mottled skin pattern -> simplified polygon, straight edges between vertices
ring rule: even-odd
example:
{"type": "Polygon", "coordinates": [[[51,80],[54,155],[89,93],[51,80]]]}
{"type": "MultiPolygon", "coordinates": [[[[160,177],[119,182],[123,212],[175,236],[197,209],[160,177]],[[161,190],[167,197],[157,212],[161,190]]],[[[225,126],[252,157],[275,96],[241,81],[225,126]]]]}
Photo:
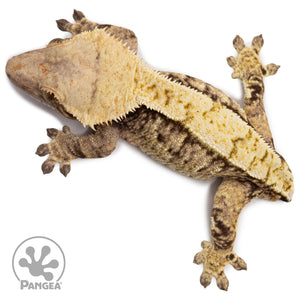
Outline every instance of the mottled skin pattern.
{"type": "MultiPolygon", "coordinates": [[[[60,163],[60,172],[66,176],[70,171],[70,163],[72,159],[85,158],[105,157],[113,151],[120,137],[137,146],[144,152],[158,161],[183,174],[198,179],[207,179],[215,177],[223,177],[222,182],[215,196],[211,219],[211,242],[202,242],[203,250],[195,255],[194,262],[205,265],[199,282],[205,287],[209,285],[213,277],[217,279],[217,284],[220,289],[227,290],[229,284],[224,272],[224,267],[229,263],[237,270],[246,270],[246,264],[233,250],[238,218],[244,206],[257,196],[271,200],[276,200],[281,197],[267,189],[259,182],[249,178],[244,172],[231,164],[217,153],[207,147],[202,143],[180,122],[172,120],[161,113],[142,105],[133,112],[128,113],[124,119],[107,124],[96,126],[95,132],[86,136],[76,136],[71,133],[68,127],[64,126],[63,130],[47,129],[48,136],[53,140],[49,143],[40,145],[37,150],[39,156],[50,155],[42,166],[43,173],[51,173],[56,163],[60,163]]],[[[171,79],[206,95],[215,102],[219,103],[239,115],[241,119],[255,129],[270,146],[274,148],[272,136],[264,109],[263,100],[264,89],[263,78],[276,73],[278,66],[271,64],[264,67],[258,58],[259,52],[263,44],[262,36],[255,37],[252,42],[252,47],[246,47],[242,39],[238,35],[234,40],[234,46],[238,53],[238,57],[228,57],[228,64],[235,69],[231,77],[242,79],[245,97],[245,110],[241,109],[236,102],[214,87],[198,79],[182,74],[166,72],[160,72],[171,79]]],[[[81,12],[74,10],[75,25],[65,20],[57,21],[58,27],[75,35],[98,28],[103,28],[124,42],[135,54],[137,50],[137,40],[135,34],[127,29],[110,25],[102,25],[88,21],[81,12]]],[[[66,117],[74,117],[61,106],[52,94],[44,92],[42,101],[57,110],[66,117]]],[[[62,41],[56,38],[49,43],[48,48],[62,41]]],[[[8,70],[7,74],[14,82],[18,83],[8,70]]],[[[235,146],[239,145],[237,139],[235,146]]]]}
{"type": "Polygon", "coordinates": [[[246,47],[243,40],[238,35],[233,42],[235,48],[240,55],[238,59],[232,56],[227,59],[229,65],[235,69],[232,75],[233,78],[239,78],[242,80],[244,88],[244,99],[245,107],[244,109],[247,116],[248,120],[260,135],[274,148],[274,146],[271,132],[264,109],[263,99],[264,91],[264,85],[263,80],[264,76],[274,75],[280,67],[274,64],[270,64],[265,67],[255,62],[249,61],[249,51],[254,51],[258,55],[263,45],[263,40],[261,35],[254,38],[252,42],[252,49],[250,50],[246,47]],[[249,68],[252,63],[253,65],[249,68]]]}

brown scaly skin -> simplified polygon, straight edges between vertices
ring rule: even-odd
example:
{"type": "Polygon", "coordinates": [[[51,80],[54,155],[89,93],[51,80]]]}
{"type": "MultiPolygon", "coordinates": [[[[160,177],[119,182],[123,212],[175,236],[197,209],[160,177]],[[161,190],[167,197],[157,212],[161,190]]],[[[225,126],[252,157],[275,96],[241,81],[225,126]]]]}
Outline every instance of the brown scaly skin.
{"type": "MultiPolygon", "coordinates": [[[[51,143],[40,145],[37,150],[37,154],[41,156],[50,154],[42,167],[43,173],[50,173],[56,163],[60,163],[60,172],[66,176],[70,170],[70,160],[79,158],[105,157],[113,151],[120,137],[137,146],[144,152],[160,162],[181,173],[194,178],[205,179],[222,176],[223,180],[215,196],[211,219],[211,242],[202,242],[203,250],[195,255],[194,263],[204,265],[200,281],[204,288],[210,284],[212,277],[216,277],[218,288],[228,290],[228,281],[224,272],[224,267],[229,263],[237,270],[246,270],[246,263],[233,252],[238,217],[243,207],[257,196],[276,201],[280,196],[267,189],[259,182],[248,176],[215,152],[208,148],[180,122],[171,119],[159,112],[142,105],[134,111],[128,113],[124,119],[118,121],[114,121],[109,125],[100,125],[95,128],[95,132],[86,136],[78,137],[72,134],[68,127],[64,127],[62,132],[55,129],[48,129],[48,136],[52,139],[51,143]]],[[[238,35],[234,41],[234,46],[239,54],[237,58],[232,57],[228,58],[228,64],[234,68],[233,78],[240,78],[243,82],[245,93],[245,110],[241,109],[236,102],[214,87],[198,79],[177,73],[160,72],[170,79],[192,88],[235,113],[245,122],[254,128],[270,146],[274,148],[272,137],[263,105],[263,95],[264,91],[263,78],[276,73],[278,66],[271,64],[265,67],[261,64],[258,55],[263,43],[262,36],[255,37],[252,42],[252,47],[246,47],[242,39],[238,35]]],[[[75,35],[98,28],[105,28],[110,33],[124,42],[135,54],[137,50],[137,40],[133,32],[127,29],[110,25],[102,25],[88,21],[81,12],[74,10],[74,18],[77,24],[72,24],[65,20],[56,21],[61,30],[68,31],[75,35]]],[[[73,117],[50,93],[43,92],[43,102],[54,108],[67,117],[73,117]]],[[[58,38],[49,43],[48,48],[62,41],[58,38]]],[[[233,151],[238,145],[239,140],[235,140],[233,151]]],[[[150,87],[154,96],[156,91],[154,87],[150,87]]]]}

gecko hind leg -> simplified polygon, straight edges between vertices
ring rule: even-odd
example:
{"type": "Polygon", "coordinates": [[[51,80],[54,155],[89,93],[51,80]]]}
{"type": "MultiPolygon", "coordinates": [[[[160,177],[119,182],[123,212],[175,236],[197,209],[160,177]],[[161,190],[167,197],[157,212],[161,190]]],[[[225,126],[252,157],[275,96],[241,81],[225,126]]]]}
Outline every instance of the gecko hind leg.
{"type": "Polygon", "coordinates": [[[245,107],[244,109],[248,120],[255,129],[265,140],[270,146],[274,148],[274,145],[271,131],[269,125],[264,107],[263,99],[264,93],[264,77],[276,74],[279,66],[275,64],[269,64],[264,66],[260,60],[259,54],[264,42],[262,35],[260,35],[253,38],[251,47],[246,47],[246,46],[243,40],[240,36],[236,36],[233,42],[234,47],[238,53],[237,57],[230,56],[226,59],[228,63],[234,70],[231,77],[241,79],[243,84],[244,92],[244,101],[245,107]]]}
{"type": "Polygon", "coordinates": [[[217,285],[221,290],[228,290],[229,282],[225,274],[224,269],[227,264],[231,264],[236,270],[246,270],[247,266],[244,260],[235,254],[234,250],[219,250],[214,246],[213,242],[204,241],[200,244],[203,250],[195,255],[194,260],[195,264],[204,264],[203,271],[200,278],[200,282],[205,288],[211,283],[212,277],[216,277],[217,285]]]}
{"type": "Polygon", "coordinates": [[[200,278],[200,282],[205,288],[211,283],[212,277],[216,278],[218,287],[223,290],[227,290],[228,288],[229,282],[225,274],[224,269],[227,264],[231,264],[236,270],[246,270],[247,266],[243,259],[236,255],[233,249],[234,242],[236,237],[236,231],[238,219],[241,212],[245,205],[258,195],[259,191],[256,185],[248,181],[243,181],[236,179],[228,178],[224,178],[218,189],[214,199],[214,203],[211,218],[211,231],[212,241],[210,242],[205,241],[201,243],[203,250],[195,255],[194,259],[194,263],[199,264],[203,264],[203,272],[200,278]]]}

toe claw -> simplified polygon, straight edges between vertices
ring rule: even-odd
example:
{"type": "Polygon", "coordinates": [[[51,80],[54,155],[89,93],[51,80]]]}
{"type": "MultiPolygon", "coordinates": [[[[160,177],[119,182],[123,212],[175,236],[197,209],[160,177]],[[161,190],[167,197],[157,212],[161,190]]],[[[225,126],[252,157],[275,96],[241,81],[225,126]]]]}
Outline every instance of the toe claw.
{"type": "Polygon", "coordinates": [[[43,174],[48,174],[52,172],[54,168],[55,164],[55,161],[50,159],[47,159],[42,165],[42,170],[43,174]]]}
{"type": "Polygon", "coordinates": [[[203,287],[204,285],[204,289],[205,288],[210,285],[212,279],[212,275],[207,272],[204,271],[201,275],[200,278],[200,282],[203,287]]]}
{"type": "Polygon", "coordinates": [[[36,153],[36,154],[40,156],[44,156],[50,153],[50,152],[49,148],[47,144],[42,144],[37,148],[36,153]]]}

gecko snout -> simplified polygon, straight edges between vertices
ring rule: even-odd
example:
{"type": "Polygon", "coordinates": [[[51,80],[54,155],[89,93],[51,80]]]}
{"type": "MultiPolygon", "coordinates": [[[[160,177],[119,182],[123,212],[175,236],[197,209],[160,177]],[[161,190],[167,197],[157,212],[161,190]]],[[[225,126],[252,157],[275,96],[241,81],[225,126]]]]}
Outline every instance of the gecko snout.
{"type": "Polygon", "coordinates": [[[41,98],[41,92],[39,86],[39,65],[37,59],[36,51],[31,51],[13,57],[8,60],[6,66],[6,73],[9,78],[12,82],[32,96],[36,98],[41,98]]]}

